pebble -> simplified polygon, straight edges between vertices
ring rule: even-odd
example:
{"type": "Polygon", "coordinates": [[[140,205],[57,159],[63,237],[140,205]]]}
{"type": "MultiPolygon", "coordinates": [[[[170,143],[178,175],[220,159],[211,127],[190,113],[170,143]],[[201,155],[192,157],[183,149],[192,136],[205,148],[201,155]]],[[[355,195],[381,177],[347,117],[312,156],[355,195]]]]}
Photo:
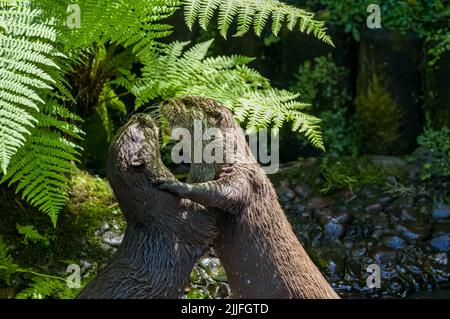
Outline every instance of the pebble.
{"type": "Polygon", "coordinates": [[[394,236],[390,237],[385,240],[385,244],[389,247],[397,250],[405,247],[405,241],[401,238],[397,236],[394,236]]]}
{"type": "Polygon", "coordinates": [[[436,204],[432,211],[432,217],[436,219],[446,219],[450,217],[450,209],[448,205],[444,204],[436,204]]]}
{"type": "Polygon", "coordinates": [[[344,234],[345,233],[344,226],[336,221],[336,219],[332,219],[332,220],[325,224],[325,226],[326,234],[331,237],[337,238],[341,238],[344,234]]]}
{"type": "Polygon", "coordinates": [[[306,198],[310,196],[312,193],[312,189],[307,185],[303,183],[298,183],[294,188],[294,193],[300,197],[302,198],[306,198]]]}
{"type": "Polygon", "coordinates": [[[119,247],[123,239],[123,235],[105,234],[103,241],[107,244],[112,247],[119,247]]]}
{"type": "Polygon", "coordinates": [[[440,253],[433,256],[433,260],[437,263],[441,265],[447,265],[448,263],[448,257],[447,253],[440,253]]]}
{"type": "Polygon", "coordinates": [[[443,234],[436,237],[431,240],[431,246],[441,252],[448,252],[450,245],[450,236],[447,234],[443,234]]]}
{"type": "Polygon", "coordinates": [[[382,208],[382,205],[378,203],[371,205],[366,207],[365,211],[369,214],[375,214],[381,212],[382,208]]]}
{"type": "Polygon", "coordinates": [[[283,184],[279,186],[277,190],[278,196],[279,197],[281,202],[283,203],[287,203],[295,198],[295,194],[294,193],[286,184],[283,184]]]}

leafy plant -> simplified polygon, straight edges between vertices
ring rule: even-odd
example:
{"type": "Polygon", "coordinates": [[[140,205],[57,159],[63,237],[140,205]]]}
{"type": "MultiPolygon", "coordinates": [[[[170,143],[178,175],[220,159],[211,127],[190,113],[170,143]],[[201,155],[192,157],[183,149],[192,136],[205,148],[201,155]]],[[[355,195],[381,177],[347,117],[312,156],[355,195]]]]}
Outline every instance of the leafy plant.
{"type": "Polygon", "coordinates": [[[43,236],[36,230],[34,226],[30,225],[26,225],[24,226],[17,224],[16,223],[16,227],[19,233],[20,234],[24,237],[23,242],[26,246],[29,242],[30,241],[34,243],[41,242],[46,245],[48,246],[49,245],[49,241],[47,237],[43,236]]]}
{"type": "MultiPolygon", "coordinates": [[[[42,299],[48,297],[56,297],[66,299],[70,299],[76,296],[81,288],[68,288],[67,281],[65,278],[43,274],[35,271],[35,270],[27,268],[22,268],[14,262],[8,251],[8,247],[4,241],[0,238],[0,279],[5,280],[7,284],[10,283],[11,279],[14,275],[22,274],[24,276],[31,278],[32,282],[28,287],[20,291],[16,296],[17,299],[26,299],[30,298],[35,299],[42,299]]],[[[25,231],[30,234],[30,228],[25,231]]]]}
{"type": "Polygon", "coordinates": [[[434,177],[445,177],[450,176],[450,129],[446,128],[436,131],[426,126],[424,133],[418,138],[418,144],[429,152],[429,156],[427,156],[423,165],[421,177],[422,180],[428,180],[434,177]]]}
{"type": "Polygon", "coordinates": [[[77,0],[81,10],[81,26],[72,29],[67,26],[67,2],[60,0],[9,0],[0,2],[0,140],[0,165],[4,175],[1,181],[14,185],[23,198],[49,215],[55,225],[59,211],[68,199],[66,188],[68,177],[81,156],[80,140],[83,136],[80,122],[94,112],[98,113],[110,139],[111,127],[101,95],[108,94],[109,98],[118,97],[121,90],[137,92],[139,101],[151,103],[152,96],[162,99],[189,92],[220,99],[236,112],[237,119],[249,122],[249,127],[256,129],[272,124],[278,126],[286,120],[294,122],[294,128],[306,134],[316,147],[323,147],[317,119],[302,112],[303,104],[295,101],[297,94],[271,88],[267,80],[246,66],[250,59],[241,57],[204,58],[210,43],[201,43],[182,55],[183,44],[166,45],[156,40],[170,35],[172,27],[164,21],[178,10],[184,9],[189,27],[198,21],[203,28],[208,27],[214,14],[218,13],[218,27],[222,35],[226,36],[234,20],[237,20],[237,35],[242,35],[252,28],[258,35],[272,19],[272,32],[276,35],[285,24],[290,30],[297,26],[301,31],[312,34],[327,43],[332,44],[322,21],[314,20],[314,14],[274,0],[255,1],[211,0],[168,1],[164,0],[116,1],[77,0]],[[172,81],[163,86],[161,65],[169,61],[173,72],[183,71],[184,78],[179,79],[173,74],[166,79],[172,81]],[[134,63],[144,64],[145,77],[140,78],[133,70],[134,63]],[[189,62],[194,62],[200,69],[211,84],[200,78],[189,62]],[[230,99],[223,88],[230,88],[239,98],[230,99]],[[153,66],[161,67],[154,77],[147,71],[153,66]],[[247,84],[240,89],[235,83],[247,84]],[[113,90],[106,94],[105,88],[113,90]],[[215,92],[219,85],[223,89],[215,92]]]}
{"type": "Polygon", "coordinates": [[[205,58],[212,40],[196,45],[184,52],[183,51],[189,42],[176,42],[171,44],[157,60],[151,55],[143,58],[145,66],[142,70],[142,77],[132,91],[137,98],[137,107],[156,99],[165,100],[179,96],[188,95],[207,96],[218,100],[233,111],[240,122],[246,122],[248,130],[256,131],[272,124],[276,127],[281,127],[285,121],[294,121],[294,129],[304,133],[313,145],[319,148],[323,148],[321,132],[318,125],[319,119],[301,112],[308,105],[297,101],[299,95],[287,91],[271,88],[268,80],[255,71],[245,66],[254,59],[237,55],[229,57],[222,56],[211,58],[205,58]]]}
{"type": "Polygon", "coordinates": [[[352,97],[346,84],[349,74],[346,68],[336,65],[333,61],[331,54],[330,55],[318,57],[311,61],[306,61],[300,65],[293,84],[290,89],[300,92],[303,99],[312,105],[310,112],[318,117],[322,120],[321,124],[324,134],[325,145],[328,153],[334,155],[356,155],[357,151],[355,132],[352,121],[349,117],[348,107],[352,104],[352,97]]]}
{"type": "Polygon", "coordinates": [[[271,29],[273,34],[277,35],[285,23],[289,30],[293,30],[298,24],[300,31],[314,34],[314,36],[328,44],[332,44],[331,38],[325,33],[324,22],[320,21],[314,20],[314,14],[297,8],[276,0],[265,1],[245,0],[238,1],[234,0],[223,1],[219,0],[189,0],[184,2],[186,6],[186,23],[191,29],[197,19],[202,28],[206,29],[210,23],[214,14],[218,9],[218,28],[222,36],[226,37],[229,29],[234,19],[237,18],[237,31],[235,36],[241,36],[247,33],[253,25],[255,34],[260,35],[268,20],[272,17],[272,25],[271,29]]]}
{"type": "Polygon", "coordinates": [[[341,160],[335,160],[329,157],[324,157],[320,163],[320,170],[321,174],[324,179],[323,187],[320,191],[323,193],[329,193],[330,191],[346,189],[352,192],[359,191],[364,184],[385,185],[387,181],[387,175],[391,172],[381,169],[373,164],[366,158],[359,163],[353,158],[344,158],[341,160]]]}

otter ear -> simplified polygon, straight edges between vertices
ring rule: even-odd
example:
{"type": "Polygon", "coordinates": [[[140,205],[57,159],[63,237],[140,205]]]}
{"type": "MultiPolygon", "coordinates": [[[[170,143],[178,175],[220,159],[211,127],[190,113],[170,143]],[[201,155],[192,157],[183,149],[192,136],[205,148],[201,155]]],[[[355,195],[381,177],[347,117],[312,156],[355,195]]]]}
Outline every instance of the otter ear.
{"type": "Polygon", "coordinates": [[[223,115],[220,111],[221,110],[212,109],[207,112],[208,115],[218,120],[222,119],[223,115]]]}

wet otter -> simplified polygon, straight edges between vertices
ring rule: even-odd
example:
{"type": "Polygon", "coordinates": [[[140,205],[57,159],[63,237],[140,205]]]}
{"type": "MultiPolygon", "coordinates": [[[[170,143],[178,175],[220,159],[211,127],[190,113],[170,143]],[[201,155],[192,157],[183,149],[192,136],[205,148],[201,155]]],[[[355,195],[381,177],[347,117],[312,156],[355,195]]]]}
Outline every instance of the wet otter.
{"type": "MultiPolygon", "coordinates": [[[[235,162],[230,166],[222,166],[218,163],[191,163],[190,180],[197,183],[187,184],[165,179],[160,180],[161,188],[184,198],[188,198],[209,208],[220,209],[223,219],[219,227],[221,232],[214,244],[215,249],[223,263],[234,297],[243,298],[339,298],[321,274],[297,239],[278,201],[274,188],[252,154],[245,140],[244,134],[234,119],[232,113],[222,105],[212,100],[199,97],[185,97],[169,102],[161,107],[161,113],[171,127],[183,127],[192,131],[194,120],[201,120],[204,129],[215,127],[224,132],[231,127],[237,147],[233,149],[235,162]]],[[[219,137],[218,143],[224,143],[219,137]]]]}
{"type": "Polygon", "coordinates": [[[107,176],[127,221],[127,227],[122,244],[107,267],[79,294],[78,298],[177,298],[181,296],[195,262],[210,246],[213,238],[216,234],[215,221],[203,207],[188,200],[182,200],[166,192],[160,191],[154,183],[155,179],[162,177],[175,178],[163,164],[160,158],[157,129],[150,117],[145,114],[134,115],[130,120],[117,134],[112,144],[108,157],[107,176]]]}

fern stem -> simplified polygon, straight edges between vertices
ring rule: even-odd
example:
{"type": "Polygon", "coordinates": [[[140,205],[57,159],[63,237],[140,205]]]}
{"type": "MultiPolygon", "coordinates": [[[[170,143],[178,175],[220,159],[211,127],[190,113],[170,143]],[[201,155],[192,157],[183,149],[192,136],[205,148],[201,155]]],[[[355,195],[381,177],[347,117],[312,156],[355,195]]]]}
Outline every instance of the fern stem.
{"type": "MultiPolygon", "coordinates": [[[[43,274],[31,270],[19,268],[17,269],[15,269],[14,272],[19,273],[28,273],[33,275],[47,278],[52,279],[63,280],[61,281],[67,282],[67,279],[61,277],[49,275],[43,274]]],[[[0,266],[0,270],[1,269],[9,270],[9,268],[4,266],[0,266]]]]}

